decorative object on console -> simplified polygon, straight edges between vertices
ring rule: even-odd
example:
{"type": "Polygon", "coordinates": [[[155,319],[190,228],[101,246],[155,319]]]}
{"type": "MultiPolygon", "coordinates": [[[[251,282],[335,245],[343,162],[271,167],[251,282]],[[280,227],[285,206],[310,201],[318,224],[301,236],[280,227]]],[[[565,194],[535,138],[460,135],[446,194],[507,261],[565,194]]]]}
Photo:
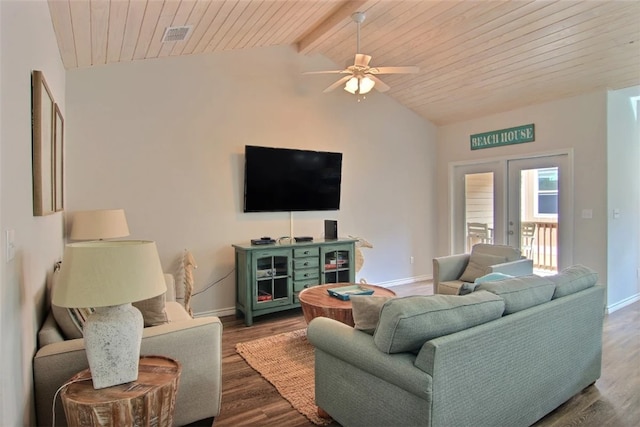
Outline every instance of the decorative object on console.
{"type": "Polygon", "coordinates": [[[71,230],[69,238],[72,240],[98,240],[118,238],[129,236],[129,230],[125,214],[123,209],[103,209],[101,210],[96,210],[78,211],[73,213],[71,230]]]}
{"type": "Polygon", "coordinates": [[[101,241],[67,244],[58,284],[53,289],[52,304],[63,307],[94,307],[95,311],[86,319],[83,332],[87,356],[92,375],[94,388],[99,389],[136,380],[138,376],[138,362],[142,337],[143,319],[139,310],[131,305],[132,302],[144,300],[164,293],[167,289],[155,242],[151,241],[101,241]]]}
{"type": "Polygon", "coordinates": [[[338,237],[338,228],[337,221],[335,220],[325,220],[324,223],[324,235],[325,239],[330,240],[336,240],[338,237]]]}

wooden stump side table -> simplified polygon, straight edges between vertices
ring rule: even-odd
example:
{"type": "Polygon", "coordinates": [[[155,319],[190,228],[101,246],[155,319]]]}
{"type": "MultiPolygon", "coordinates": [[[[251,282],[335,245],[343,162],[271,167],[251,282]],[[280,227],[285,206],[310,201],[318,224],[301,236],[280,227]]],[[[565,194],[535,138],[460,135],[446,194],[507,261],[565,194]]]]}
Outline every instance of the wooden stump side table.
{"type": "Polygon", "coordinates": [[[70,381],[88,379],[85,381],[75,382],[65,387],[60,394],[67,420],[68,426],[96,426],[105,427],[128,426],[161,426],[172,427],[173,417],[181,366],[178,361],[162,356],[141,356],[138,377],[136,381],[96,390],[93,386],[89,369],[84,370],[73,376],[70,381]]]}
{"type": "MultiPolygon", "coordinates": [[[[346,286],[356,284],[354,283],[336,283],[332,284],[313,286],[302,290],[299,295],[299,299],[307,325],[314,317],[327,317],[341,322],[353,327],[354,323],[352,309],[352,303],[348,300],[343,300],[329,295],[327,289],[346,286]]],[[[392,290],[379,286],[367,284],[360,284],[361,287],[375,290],[373,295],[378,296],[395,296],[396,294],[392,290]]]]}

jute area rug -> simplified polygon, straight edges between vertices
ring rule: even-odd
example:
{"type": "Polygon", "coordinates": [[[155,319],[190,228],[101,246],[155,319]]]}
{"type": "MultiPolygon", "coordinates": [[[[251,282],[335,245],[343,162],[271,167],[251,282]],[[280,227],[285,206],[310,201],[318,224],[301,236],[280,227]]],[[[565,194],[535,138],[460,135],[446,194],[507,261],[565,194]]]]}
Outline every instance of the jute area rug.
{"type": "Polygon", "coordinates": [[[252,368],[273,385],[281,395],[299,412],[305,416],[313,423],[321,426],[330,424],[332,420],[319,417],[315,403],[314,378],[314,347],[307,341],[306,328],[299,330],[236,344],[236,350],[252,368]]]}

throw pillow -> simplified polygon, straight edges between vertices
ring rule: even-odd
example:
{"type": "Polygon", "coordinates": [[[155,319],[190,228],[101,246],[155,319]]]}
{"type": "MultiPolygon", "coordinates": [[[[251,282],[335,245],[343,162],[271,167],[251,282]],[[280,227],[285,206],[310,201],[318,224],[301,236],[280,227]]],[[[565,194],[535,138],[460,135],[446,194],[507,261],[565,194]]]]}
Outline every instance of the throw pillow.
{"type": "Polygon", "coordinates": [[[470,283],[464,282],[460,287],[458,291],[458,295],[466,295],[471,293],[474,292],[479,284],[477,283],[470,283]]]}
{"type": "Polygon", "coordinates": [[[477,291],[484,290],[488,291],[503,298],[505,302],[505,309],[504,314],[510,314],[550,301],[555,289],[555,284],[546,278],[535,275],[516,277],[499,281],[482,283],[478,286],[477,291]]]}
{"type": "Polygon", "coordinates": [[[477,278],[476,278],[474,282],[475,284],[479,284],[483,283],[488,282],[498,281],[514,277],[514,276],[498,272],[493,272],[477,278]]]}
{"type": "Polygon", "coordinates": [[[52,304],[51,308],[53,316],[64,337],[67,339],[77,339],[83,337],[83,327],[87,317],[95,310],[92,308],[70,308],[60,307],[52,304]]]}
{"type": "MultiPolygon", "coordinates": [[[[93,312],[93,308],[71,308],[61,307],[51,304],[51,308],[52,314],[63,336],[67,339],[77,339],[83,337],[82,330],[87,317],[93,312]]],[[[57,286],[60,275],[58,269],[56,269],[51,276],[50,284],[49,299],[50,299],[56,286],[57,286]]]]}
{"type": "Polygon", "coordinates": [[[355,328],[363,331],[371,335],[373,335],[379,320],[381,309],[386,302],[393,297],[385,296],[361,295],[353,295],[349,297],[352,304],[352,311],[355,328]]]}
{"type": "Polygon", "coordinates": [[[142,314],[144,321],[144,325],[145,327],[162,325],[168,323],[168,318],[165,309],[165,293],[152,298],[132,303],[132,305],[138,309],[142,314]]]}
{"type": "Polygon", "coordinates": [[[374,342],[378,349],[386,353],[393,353],[418,351],[426,341],[482,324],[501,317],[506,303],[501,298],[488,292],[475,292],[466,296],[448,295],[414,296],[391,299],[384,304],[381,311],[379,322],[374,334],[374,342]]]}
{"type": "Polygon", "coordinates": [[[459,280],[466,282],[474,282],[477,278],[487,274],[487,268],[490,266],[506,262],[506,257],[502,256],[476,252],[471,252],[468,264],[459,280]]]}
{"type": "Polygon", "coordinates": [[[553,295],[553,299],[568,295],[586,289],[595,285],[598,279],[598,273],[583,265],[575,265],[562,270],[559,274],[546,277],[557,286],[556,287],[553,295]]]}
{"type": "Polygon", "coordinates": [[[481,283],[503,280],[508,278],[512,278],[513,276],[497,272],[493,272],[477,278],[475,279],[474,283],[463,283],[459,290],[458,295],[465,295],[474,292],[481,283]]]}

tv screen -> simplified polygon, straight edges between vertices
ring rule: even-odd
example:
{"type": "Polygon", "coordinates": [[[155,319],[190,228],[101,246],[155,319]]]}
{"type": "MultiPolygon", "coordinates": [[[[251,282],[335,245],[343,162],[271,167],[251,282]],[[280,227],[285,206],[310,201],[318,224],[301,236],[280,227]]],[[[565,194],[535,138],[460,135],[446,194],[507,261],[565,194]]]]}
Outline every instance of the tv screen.
{"type": "Polygon", "coordinates": [[[245,153],[244,212],[307,211],[338,210],[340,205],[341,175],[342,153],[263,147],[246,145],[245,153]]]}

